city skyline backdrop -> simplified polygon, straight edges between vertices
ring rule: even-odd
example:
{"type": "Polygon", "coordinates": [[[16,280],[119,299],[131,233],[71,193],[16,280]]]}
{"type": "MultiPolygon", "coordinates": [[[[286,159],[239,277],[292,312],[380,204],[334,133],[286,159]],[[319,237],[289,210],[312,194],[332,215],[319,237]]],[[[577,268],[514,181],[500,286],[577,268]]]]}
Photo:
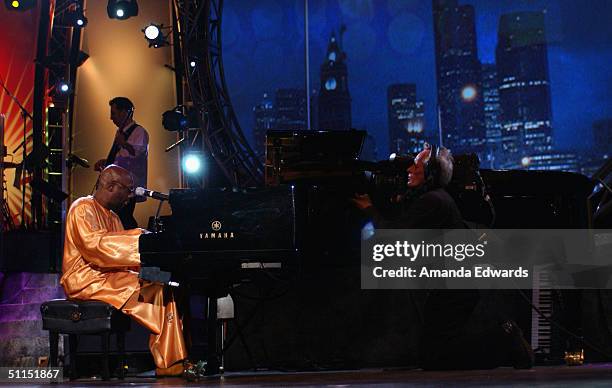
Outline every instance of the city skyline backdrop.
{"type": "MultiPolygon", "coordinates": [[[[310,1],[310,62],[311,90],[319,90],[319,71],[324,59],[330,34],[345,24],[347,28],[342,45],[347,54],[348,85],[352,101],[353,128],[367,130],[376,140],[380,158],[386,156],[388,143],[387,87],[397,83],[416,83],[417,98],[424,101],[426,134],[430,137],[437,132],[436,102],[437,96],[436,86],[432,1],[334,1],[310,1]]],[[[605,1],[594,0],[585,8],[568,1],[517,0],[502,3],[477,0],[459,2],[475,8],[478,57],[482,63],[494,63],[499,19],[502,14],[521,11],[545,11],[552,103],[552,120],[554,143],[557,149],[590,148],[593,122],[607,117],[612,104],[609,97],[612,78],[605,68],[612,56],[612,48],[606,21],[612,9],[605,1]]],[[[256,6],[228,2],[224,14],[224,66],[231,98],[242,128],[250,139],[254,123],[253,107],[262,102],[264,92],[273,98],[276,90],[284,88],[304,88],[303,1],[289,2],[259,1],[256,6]]]]}

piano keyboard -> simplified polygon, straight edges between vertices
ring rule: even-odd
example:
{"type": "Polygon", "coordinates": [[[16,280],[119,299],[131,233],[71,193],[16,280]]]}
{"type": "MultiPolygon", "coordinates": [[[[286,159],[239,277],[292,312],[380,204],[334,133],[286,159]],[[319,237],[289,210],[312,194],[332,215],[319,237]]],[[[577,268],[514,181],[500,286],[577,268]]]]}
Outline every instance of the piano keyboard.
{"type": "Polygon", "coordinates": [[[532,318],[531,335],[531,345],[535,353],[545,356],[549,356],[551,352],[552,342],[552,329],[550,321],[541,316],[542,313],[546,318],[551,318],[553,313],[553,292],[550,273],[534,267],[533,281],[532,304],[540,310],[541,314],[536,311],[532,309],[531,314],[532,318]]]}

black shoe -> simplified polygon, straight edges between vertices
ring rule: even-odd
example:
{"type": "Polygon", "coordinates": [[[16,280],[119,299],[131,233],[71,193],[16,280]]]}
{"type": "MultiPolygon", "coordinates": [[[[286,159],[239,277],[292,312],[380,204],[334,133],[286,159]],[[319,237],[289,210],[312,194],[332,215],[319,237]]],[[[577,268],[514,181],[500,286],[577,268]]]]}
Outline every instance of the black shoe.
{"type": "Polygon", "coordinates": [[[534,354],[532,349],[528,342],[526,341],[520,328],[513,320],[509,320],[502,323],[501,326],[504,331],[508,336],[510,344],[510,348],[512,359],[512,364],[515,369],[529,369],[533,367],[534,363],[534,354]]]}

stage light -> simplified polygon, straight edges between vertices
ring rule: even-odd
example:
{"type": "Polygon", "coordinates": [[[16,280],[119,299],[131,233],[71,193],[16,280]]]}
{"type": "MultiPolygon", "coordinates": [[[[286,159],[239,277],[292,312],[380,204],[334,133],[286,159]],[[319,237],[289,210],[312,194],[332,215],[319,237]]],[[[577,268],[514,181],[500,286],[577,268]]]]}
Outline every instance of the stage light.
{"type": "Polygon", "coordinates": [[[152,23],[146,27],[141,31],[144,33],[145,37],[149,44],[149,47],[157,48],[169,45],[167,38],[162,32],[163,24],[159,25],[152,23]]]}
{"type": "Polygon", "coordinates": [[[200,152],[189,151],[185,153],[183,159],[182,164],[184,172],[189,175],[193,175],[200,174],[203,167],[203,158],[200,152]]]}
{"type": "Polygon", "coordinates": [[[143,30],[145,34],[146,39],[151,40],[151,41],[156,39],[160,36],[161,32],[160,27],[154,24],[151,24],[148,26],[143,30]]]}
{"type": "Polygon", "coordinates": [[[87,25],[88,21],[83,12],[82,8],[76,7],[66,13],[64,21],[66,25],[78,28],[84,27],[87,25]]]}
{"type": "Polygon", "coordinates": [[[34,8],[36,4],[36,0],[5,0],[5,5],[9,10],[20,11],[25,11],[34,8]]]}
{"type": "Polygon", "coordinates": [[[55,88],[55,95],[58,96],[64,96],[70,93],[71,91],[71,84],[64,80],[60,80],[56,83],[55,88]]]}
{"type": "Polygon", "coordinates": [[[187,129],[188,125],[188,120],[186,116],[182,112],[178,110],[170,110],[163,113],[162,118],[162,125],[166,130],[171,131],[181,131],[187,129]]]}
{"type": "Polygon", "coordinates": [[[64,93],[68,92],[69,90],[69,85],[65,83],[61,83],[59,87],[59,90],[64,93]]]}
{"type": "Polygon", "coordinates": [[[124,20],[130,17],[138,15],[138,5],[136,0],[109,0],[107,6],[107,14],[109,18],[114,19],[124,20]]]}
{"type": "Polygon", "coordinates": [[[190,63],[190,67],[195,68],[195,67],[197,64],[195,60],[191,60],[190,63]]]}
{"type": "Polygon", "coordinates": [[[76,25],[79,27],[83,27],[87,25],[88,21],[88,20],[85,16],[81,15],[82,16],[77,17],[76,21],[76,25]]]}
{"type": "Polygon", "coordinates": [[[72,87],[70,83],[62,79],[56,82],[49,92],[49,96],[54,105],[55,106],[64,107],[66,103],[67,103],[72,92],[72,87]]]}

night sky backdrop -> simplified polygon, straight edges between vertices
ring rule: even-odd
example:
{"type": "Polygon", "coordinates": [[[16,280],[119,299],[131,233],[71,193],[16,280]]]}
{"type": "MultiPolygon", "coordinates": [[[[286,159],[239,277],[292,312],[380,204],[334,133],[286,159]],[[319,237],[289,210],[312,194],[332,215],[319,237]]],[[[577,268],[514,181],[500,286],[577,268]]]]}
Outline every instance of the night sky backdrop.
{"type": "MultiPolygon", "coordinates": [[[[387,85],[394,83],[417,83],[417,98],[425,101],[427,134],[437,132],[435,72],[432,5],[430,0],[309,0],[311,89],[319,89],[319,68],[324,58],[330,33],[344,23],[347,28],[344,38],[344,48],[348,56],[349,87],[352,98],[353,127],[367,130],[376,138],[380,158],[385,158],[388,148],[386,95],[387,85]]],[[[605,0],[589,0],[582,2],[571,0],[465,0],[459,3],[475,6],[479,56],[482,62],[494,62],[499,18],[504,13],[529,10],[545,10],[553,113],[554,146],[561,149],[591,147],[591,127],[594,120],[612,116],[612,74],[608,67],[612,60],[612,2],[605,0]]],[[[224,65],[231,98],[243,129],[250,139],[254,121],[252,108],[261,101],[264,91],[273,97],[275,89],[289,87],[304,88],[304,0],[260,0],[256,1],[230,0],[225,2],[223,17],[224,65]]]]}

